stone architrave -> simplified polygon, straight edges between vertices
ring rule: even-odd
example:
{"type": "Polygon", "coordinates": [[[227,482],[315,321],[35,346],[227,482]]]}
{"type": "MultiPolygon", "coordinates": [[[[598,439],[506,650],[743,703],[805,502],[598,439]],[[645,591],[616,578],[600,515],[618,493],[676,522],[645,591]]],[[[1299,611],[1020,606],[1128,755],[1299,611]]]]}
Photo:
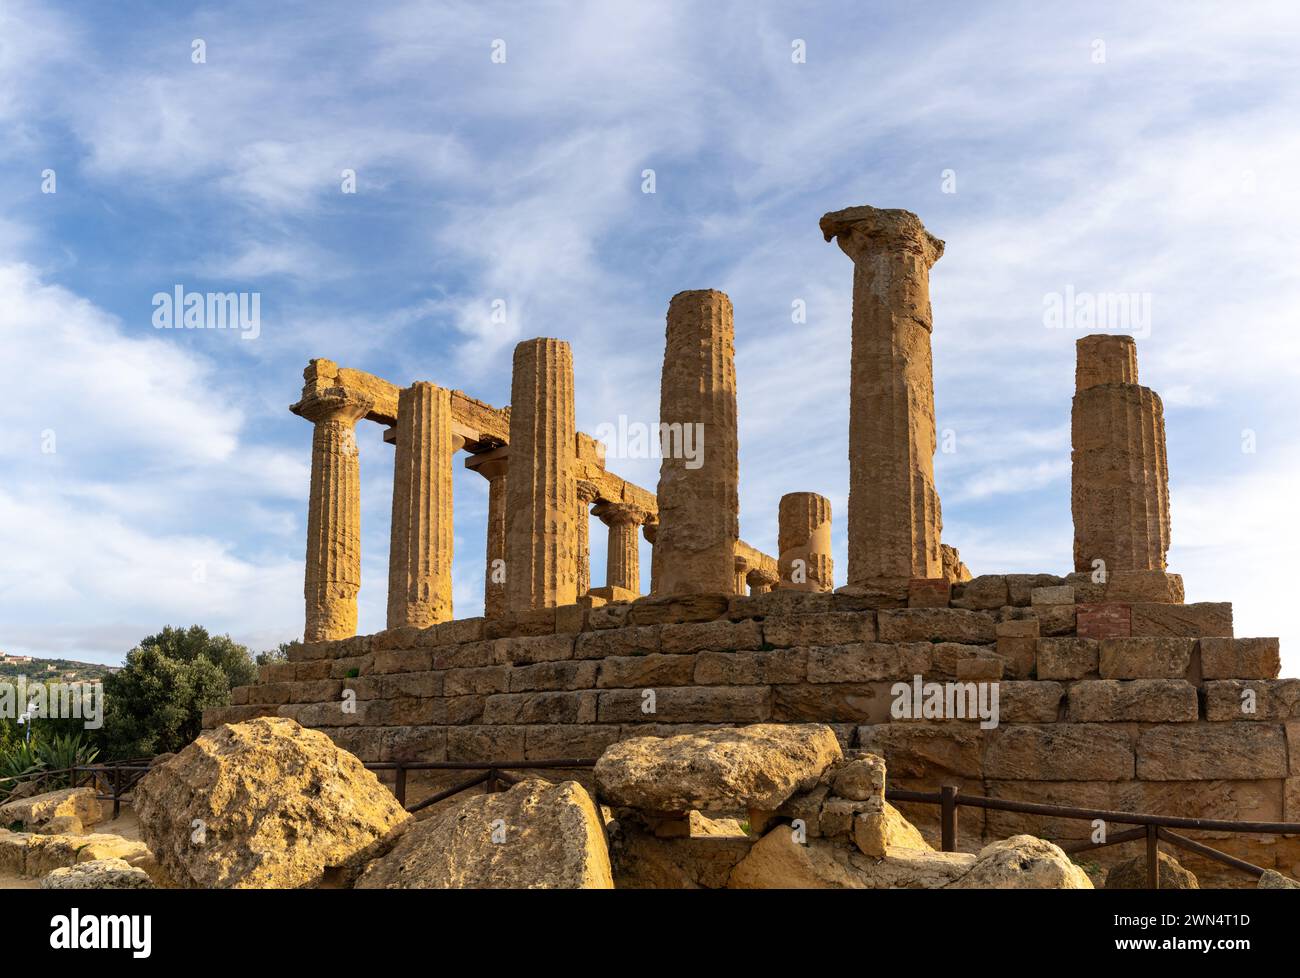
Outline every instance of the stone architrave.
{"type": "Polygon", "coordinates": [[[824,215],[819,224],[827,242],[833,239],[854,262],[849,435],[850,491],[848,502],[848,585],[861,586],[943,576],[940,504],[934,481],[933,457],[936,447],[931,348],[932,315],[929,294],[929,270],[943,253],[944,243],[927,232],[917,216],[905,210],[858,206],[824,215]]]}
{"type": "Polygon", "coordinates": [[[1093,573],[1101,560],[1107,574],[1117,571],[1166,571],[1170,532],[1168,469],[1162,401],[1155,392],[1138,384],[1135,344],[1131,336],[1105,335],[1082,337],[1077,343],[1076,391],[1072,407],[1072,511],[1074,526],[1074,570],[1093,573]]]}
{"type": "Polygon", "coordinates": [[[510,422],[511,473],[507,480],[506,601],[508,614],[572,604],[577,601],[576,479],[574,475],[576,434],[574,414],[572,353],[568,343],[549,337],[522,341],[514,351],[510,422]]]}
{"type": "Polygon", "coordinates": [[[661,388],[660,422],[662,459],[658,488],[658,522],[652,559],[655,594],[667,595],[698,593],[735,593],[734,551],[738,535],[738,453],[733,311],[729,297],[715,289],[679,292],[669,303],[661,388]]]}
{"type": "Polygon", "coordinates": [[[361,561],[359,464],[354,425],[374,407],[372,398],[341,386],[314,390],[295,406],[296,413],[314,423],[310,483],[304,593],[306,606],[305,641],[310,642],[347,638],[356,634],[361,561]]]}
{"type": "Polygon", "coordinates": [[[501,619],[506,613],[505,581],[506,551],[506,492],[508,465],[508,449],[504,446],[469,456],[465,462],[466,468],[475,471],[489,481],[489,494],[486,533],[486,555],[484,579],[484,617],[491,619],[501,619]]]}
{"type": "Polygon", "coordinates": [[[782,496],[779,506],[778,548],[779,586],[784,589],[812,591],[831,591],[833,586],[833,564],[831,552],[831,507],[828,499],[813,492],[795,492],[782,496]]]}
{"type": "Polygon", "coordinates": [[[399,393],[396,430],[387,625],[390,629],[406,626],[426,627],[453,618],[451,570],[453,555],[452,455],[464,445],[464,438],[454,435],[450,391],[427,382],[417,382],[399,393]]]}

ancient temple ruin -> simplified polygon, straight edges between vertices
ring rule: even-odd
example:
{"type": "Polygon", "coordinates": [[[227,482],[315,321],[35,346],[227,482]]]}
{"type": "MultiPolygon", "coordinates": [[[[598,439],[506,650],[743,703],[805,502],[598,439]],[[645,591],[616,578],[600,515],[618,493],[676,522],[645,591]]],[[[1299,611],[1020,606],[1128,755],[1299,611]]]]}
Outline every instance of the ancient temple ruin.
{"type": "MultiPolygon", "coordinates": [[[[1182,578],[1166,568],[1170,523],[1163,409],[1158,395],[1139,384],[1133,338],[1106,334],[1079,338],[1072,415],[1074,566],[1067,574],[970,574],[945,541],[933,463],[935,441],[929,276],[944,247],[910,211],[855,207],[825,215],[820,230],[853,260],[847,566],[839,582],[831,556],[832,513],[825,486],[792,485],[770,518],[779,531],[776,558],[739,540],[734,310],[727,295],[711,290],[681,292],[668,302],[661,393],[661,422],[704,425],[707,449],[697,468],[666,452],[654,493],[608,471],[599,443],[574,427],[574,355],[562,339],[527,339],[514,352],[511,406],[502,409],[425,381],[403,387],[327,360],[312,360],[296,413],[314,424],[305,578],[305,644],[205,717],[205,725],[277,714],[320,729],[367,762],[590,758],[625,737],[767,721],[829,723],[844,745],[884,756],[893,786],[927,790],[953,783],[969,794],[1112,809],[1265,821],[1300,821],[1300,701],[1295,680],[1281,680],[1277,639],[1234,637],[1231,603],[1185,603],[1182,578]],[[375,635],[355,635],[360,577],[359,491],[355,425],[378,421],[395,450],[387,629],[375,635]],[[490,482],[483,617],[456,619],[451,605],[452,464],[463,450],[466,465],[490,482]],[[928,683],[996,686],[997,717],[922,715],[899,708],[907,688],[928,683]],[[610,529],[605,585],[593,588],[586,528],[593,512],[610,529]],[[650,594],[641,595],[637,531],[652,545],[650,594]]],[[[962,834],[971,845],[1025,831],[1068,841],[1092,830],[1087,823],[1054,824],[1032,815],[973,808],[962,834]]],[[[1284,837],[1235,835],[1214,844],[1294,877],[1300,869],[1300,843],[1284,837]]],[[[441,784],[432,774],[407,786],[415,799],[441,784]]],[[[934,829],[933,811],[905,811],[925,832],[934,829]]],[[[1214,880],[1214,863],[1195,870],[1214,880]]]]}

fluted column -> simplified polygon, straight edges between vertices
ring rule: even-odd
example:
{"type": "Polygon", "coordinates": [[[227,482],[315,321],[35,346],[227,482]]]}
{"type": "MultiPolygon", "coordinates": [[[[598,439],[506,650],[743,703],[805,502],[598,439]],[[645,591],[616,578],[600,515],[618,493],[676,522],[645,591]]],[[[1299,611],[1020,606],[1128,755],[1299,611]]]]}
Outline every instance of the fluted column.
{"type": "Polygon", "coordinates": [[[389,629],[408,625],[423,627],[453,619],[451,570],[453,555],[452,455],[464,445],[464,439],[452,433],[451,391],[426,382],[417,382],[399,393],[395,445],[387,625],[389,629]]]}
{"type": "Polygon", "coordinates": [[[778,562],[781,589],[829,592],[833,586],[833,566],[831,550],[831,508],[829,500],[819,494],[808,492],[797,492],[783,495],[779,503],[778,562]]]}
{"type": "Polygon", "coordinates": [[[598,486],[586,480],[578,480],[575,487],[577,506],[575,517],[575,528],[577,571],[577,595],[581,597],[590,591],[590,551],[589,530],[591,507],[599,495],[598,486]]]}
{"type": "Polygon", "coordinates": [[[487,452],[470,455],[465,462],[466,468],[475,471],[488,480],[489,490],[486,535],[486,555],[484,581],[484,617],[498,619],[506,613],[505,584],[506,538],[506,493],[508,462],[507,447],[500,447],[487,452]]]}
{"type": "Polygon", "coordinates": [[[934,481],[933,458],[936,446],[931,349],[932,316],[929,295],[929,270],[943,253],[944,243],[928,233],[917,216],[905,210],[883,210],[863,205],[824,215],[820,225],[827,242],[833,238],[854,263],[849,436],[850,488],[848,503],[848,584],[858,586],[942,576],[940,504],[934,481]]]}
{"type": "Polygon", "coordinates": [[[357,596],[360,585],[360,496],[358,455],[354,425],[374,406],[371,397],[338,386],[312,392],[294,407],[297,413],[314,423],[310,483],[304,592],[306,601],[305,642],[346,638],[355,635],[357,624],[357,596]]]}
{"type": "Polygon", "coordinates": [[[682,291],[671,299],[668,311],[660,409],[662,461],[657,493],[659,522],[653,560],[655,593],[670,595],[706,592],[727,593],[735,591],[734,549],[738,536],[738,456],[733,311],[729,297],[717,290],[682,291]]]}
{"type": "Polygon", "coordinates": [[[1131,336],[1101,335],[1082,338],[1077,343],[1076,393],[1072,407],[1072,512],[1074,523],[1074,562],[1076,571],[1093,572],[1095,560],[1103,560],[1106,570],[1165,570],[1170,537],[1168,471],[1162,401],[1154,391],[1137,384],[1136,346],[1131,336]]]}
{"type": "Polygon", "coordinates": [[[573,474],[576,438],[573,393],[573,363],[569,344],[555,339],[542,338],[521,342],[514,351],[510,425],[511,474],[507,481],[506,594],[508,613],[571,604],[577,601],[576,482],[573,474]]]}
{"type": "Polygon", "coordinates": [[[640,592],[638,528],[645,523],[647,515],[643,509],[627,504],[607,502],[598,503],[593,512],[608,528],[606,586],[621,588],[636,593],[640,592]]]}
{"type": "Polygon", "coordinates": [[[657,549],[655,545],[658,528],[658,516],[657,512],[648,516],[642,527],[642,534],[644,538],[651,546],[651,584],[650,591],[651,595],[659,593],[658,582],[659,568],[659,562],[656,557],[657,549]]]}
{"type": "Polygon", "coordinates": [[[750,570],[748,561],[743,556],[735,555],[733,559],[733,572],[732,593],[743,595],[748,594],[748,574],[750,570]]]}

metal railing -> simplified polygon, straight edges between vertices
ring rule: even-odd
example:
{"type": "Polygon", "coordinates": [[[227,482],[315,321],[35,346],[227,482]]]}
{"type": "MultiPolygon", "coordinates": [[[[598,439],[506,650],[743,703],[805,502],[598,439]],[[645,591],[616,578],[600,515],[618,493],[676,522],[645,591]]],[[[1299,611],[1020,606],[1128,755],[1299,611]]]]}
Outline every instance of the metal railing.
{"type": "Polygon", "coordinates": [[[519,781],[506,770],[593,768],[597,762],[594,758],[563,759],[512,760],[485,762],[380,762],[364,764],[371,771],[395,771],[394,796],[408,812],[416,812],[477,786],[484,785],[487,792],[496,792],[519,781]],[[406,806],[407,772],[423,770],[481,771],[481,773],[441,791],[412,806],[406,806]]]}
{"type": "Polygon", "coordinates": [[[1218,832],[1289,835],[1300,835],[1300,823],[1278,822],[1257,822],[1196,818],[1071,807],[962,794],[957,786],[943,785],[938,793],[893,789],[886,789],[887,801],[940,805],[941,850],[949,852],[958,850],[958,813],[961,806],[1070,819],[1140,826],[1114,835],[1107,832],[1102,841],[1080,841],[1061,844],[1062,850],[1071,855],[1145,838],[1147,888],[1160,889],[1158,852],[1160,841],[1250,874],[1257,878],[1267,871],[1263,868],[1173,831],[1177,829],[1218,832]]]}

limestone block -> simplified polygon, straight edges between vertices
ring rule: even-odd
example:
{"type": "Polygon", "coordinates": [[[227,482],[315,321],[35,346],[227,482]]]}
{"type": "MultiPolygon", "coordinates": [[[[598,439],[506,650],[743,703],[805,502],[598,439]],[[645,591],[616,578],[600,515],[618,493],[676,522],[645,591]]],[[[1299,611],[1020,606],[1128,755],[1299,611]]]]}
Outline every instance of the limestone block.
{"type": "Polygon", "coordinates": [[[663,597],[642,597],[632,604],[628,614],[628,624],[639,625],[710,621],[727,616],[733,583],[729,579],[727,590],[714,593],[682,595],[663,597]]]}
{"type": "Polygon", "coordinates": [[[868,642],[825,647],[813,647],[808,650],[807,671],[808,681],[813,684],[836,683],[863,683],[909,679],[915,675],[925,673],[929,664],[931,648],[928,643],[907,643],[903,644],[868,642]]]}
{"type": "Polygon", "coordinates": [[[1128,730],[1108,724],[1056,723],[1048,725],[1006,725],[986,732],[987,746],[984,759],[986,777],[1003,780],[1046,780],[1115,781],[1133,779],[1135,758],[1131,734],[1128,730]]]}
{"type": "Polygon", "coordinates": [[[877,631],[881,642],[944,641],[971,643],[990,643],[996,640],[996,621],[991,614],[958,609],[903,609],[899,610],[883,610],[877,613],[877,631]]]}
{"type": "Polygon", "coordinates": [[[807,672],[807,649],[793,648],[762,652],[702,652],[698,654],[694,675],[694,682],[701,685],[756,685],[780,683],[799,683],[805,681],[807,672]]]}
{"type": "Polygon", "coordinates": [[[762,625],[762,635],[767,644],[780,647],[813,646],[825,646],[876,641],[875,615],[871,612],[827,612],[819,614],[799,614],[766,618],[762,625]]]}
{"type": "Polygon", "coordinates": [[[1092,889],[1093,885],[1086,873],[1057,846],[1043,839],[1022,835],[992,843],[979,852],[971,869],[946,887],[952,889],[1092,889]]]}
{"type": "Polygon", "coordinates": [[[1105,601],[1126,603],[1141,602],[1170,603],[1183,603],[1185,594],[1181,575],[1160,570],[1131,570],[1119,568],[1110,570],[1105,585],[1105,601]]]}
{"type": "Polygon", "coordinates": [[[976,725],[959,721],[944,722],[918,722],[866,725],[856,728],[860,748],[884,758],[892,778],[942,777],[983,778],[982,734],[976,725]]]}
{"type": "Polygon", "coordinates": [[[1010,604],[1007,575],[981,575],[953,585],[951,592],[951,607],[969,610],[994,610],[1010,604]]]}
{"type": "Polygon", "coordinates": [[[927,849],[891,848],[883,859],[867,856],[852,845],[834,840],[811,838],[804,844],[796,840],[789,826],[777,826],[770,830],[733,869],[727,886],[734,889],[928,889],[941,887],[967,873],[976,858],[971,854],[935,852],[927,849]]]}
{"type": "Polygon", "coordinates": [[[1149,602],[1135,602],[1130,605],[1131,611],[1131,634],[1137,636],[1178,636],[1191,637],[1222,636],[1231,637],[1233,633],[1232,603],[1228,602],[1207,602],[1188,604],[1149,602]]]}
{"type": "Polygon", "coordinates": [[[679,654],[706,651],[736,651],[757,650],[763,646],[763,637],[761,625],[753,621],[731,622],[721,621],[666,625],[662,629],[660,635],[661,650],[666,653],[679,654]]]}
{"type": "Polygon", "coordinates": [[[1139,734],[1137,746],[1137,774],[1140,779],[1163,781],[1177,780],[1190,781],[1224,779],[1285,778],[1288,772],[1287,747],[1282,726],[1273,724],[1242,722],[1238,723],[1184,724],[1149,728],[1139,734]]]}
{"type": "Polygon", "coordinates": [[[597,692],[579,690],[489,695],[485,700],[482,719],[483,724],[572,724],[597,722],[597,692]]]}
{"type": "Polygon", "coordinates": [[[1281,671],[1279,641],[1275,638],[1250,638],[1240,639],[1220,637],[1208,637],[1200,639],[1201,664],[1202,676],[1206,679],[1276,679],[1281,671]]]}
{"type": "Polygon", "coordinates": [[[555,635],[527,636],[500,640],[496,653],[498,659],[517,666],[571,659],[574,657],[575,639],[573,635],[559,634],[555,635]]]}
{"type": "Polygon", "coordinates": [[[955,678],[960,681],[987,682],[996,682],[1001,680],[1004,670],[1004,663],[999,657],[972,657],[960,660],[956,663],[955,678]]]}
{"type": "Polygon", "coordinates": [[[1109,384],[1138,384],[1138,369],[1135,340],[1132,336],[1113,334],[1093,334],[1076,340],[1076,390],[1081,391],[1094,386],[1109,384]]]}
{"type": "Polygon", "coordinates": [[[809,790],[842,755],[837,739],[826,725],[761,725],[666,738],[640,737],[615,743],[603,753],[596,766],[595,775],[601,798],[614,805],[650,812],[736,812],[751,809],[774,810],[796,792],[809,790]]]}
{"type": "Polygon", "coordinates": [[[596,686],[599,664],[594,661],[546,661],[530,665],[510,667],[508,680],[510,692],[572,690],[589,690],[596,686]]]}
{"type": "Polygon", "coordinates": [[[1032,598],[1032,592],[1035,588],[1057,586],[1066,583],[1064,578],[1055,575],[1045,574],[1008,574],[1006,578],[1009,602],[1003,602],[1018,607],[1030,606],[1032,598]]]}
{"type": "Polygon", "coordinates": [[[1100,642],[1099,671],[1102,679],[1181,679],[1187,676],[1196,643],[1196,639],[1182,638],[1139,637],[1105,639],[1100,642]]]}
{"type": "Polygon", "coordinates": [[[692,684],[696,666],[696,657],[688,655],[651,653],[642,655],[616,656],[606,657],[599,662],[599,675],[595,685],[599,688],[656,688],[666,686],[684,686],[692,684]]]}
{"type": "Polygon", "coordinates": [[[521,725],[450,726],[446,732],[446,760],[480,762],[522,758],[524,752],[526,727],[521,725]]]}
{"type": "Polygon", "coordinates": [[[914,578],[909,581],[908,598],[908,608],[948,608],[951,595],[951,584],[946,578],[914,578]]]}
{"type": "Polygon", "coordinates": [[[771,718],[772,693],[768,686],[726,686],[722,687],[670,687],[654,689],[604,690],[599,692],[598,721],[602,723],[658,722],[667,723],[763,723],[771,718]]]}
{"type": "MultiPolygon", "coordinates": [[[[1105,889],[1146,889],[1148,885],[1148,870],[1146,854],[1113,866],[1106,875],[1105,889]]],[[[1174,858],[1164,851],[1159,851],[1157,862],[1159,885],[1160,890],[1189,889],[1200,889],[1196,875],[1184,867],[1174,858]]]]}
{"type": "Polygon", "coordinates": [[[551,724],[525,727],[524,759],[537,760],[564,758],[596,758],[610,745],[621,739],[621,727],[614,725],[582,724],[578,725],[551,724]]]}
{"type": "Polygon", "coordinates": [[[1068,718],[1073,722],[1137,721],[1144,722],[1195,722],[1198,718],[1197,687],[1181,679],[1141,679],[1126,681],[1105,679],[1078,681],[1069,687],[1068,718]]]}
{"type": "Polygon", "coordinates": [[[1059,683],[1046,681],[1001,681],[999,687],[998,719],[1002,723],[1051,723],[1057,721],[1066,688],[1059,683]]]}
{"type": "Polygon", "coordinates": [[[1207,721],[1254,720],[1287,720],[1300,718],[1300,679],[1260,680],[1208,680],[1203,683],[1207,721]]]}
{"type": "Polygon", "coordinates": [[[1075,603],[1074,588],[1068,584],[1046,587],[1036,587],[1031,590],[1031,605],[1069,605],[1075,603]]]}
{"type": "Polygon", "coordinates": [[[580,659],[600,659],[612,657],[646,656],[661,652],[661,625],[650,625],[595,631],[581,634],[576,638],[574,656],[580,659]]]}
{"type": "Polygon", "coordinates": [[[859,683],[843,682],[830,685],[818,685],[798,683],[773,685],[772,720],[780,722],[881,723],[888,722],[891,700],[889,683],[859,683]]]}
{"type": "Polygon", "coordinates": [[[1007,674],[1014,679],[1027,679],[1034,674],[1040,630],[1039,619],[1001,620],[996,626],[996,651],[1006,664],[1007,674]]]}

